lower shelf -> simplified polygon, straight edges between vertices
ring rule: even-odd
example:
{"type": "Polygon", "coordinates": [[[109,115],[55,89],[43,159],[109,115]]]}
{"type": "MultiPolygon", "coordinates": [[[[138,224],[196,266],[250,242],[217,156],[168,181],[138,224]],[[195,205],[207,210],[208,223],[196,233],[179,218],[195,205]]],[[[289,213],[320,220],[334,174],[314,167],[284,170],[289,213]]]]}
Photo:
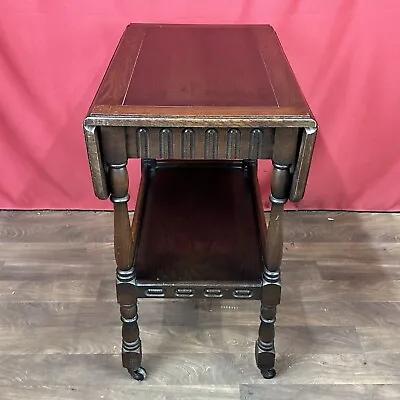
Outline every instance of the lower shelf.
{"type": "Polygon", "coordinates": [[[134,263],[136,274],[136,282],[141,297],[178,297],[259,298],[262,274],[264,266],[261,243],[263,239],[259,224],[265,221],[258,221],[257,205],[252,174],[249,169],[256,167],[243,161],[217,162],[171,162],[164,161],[147,165],[149,180],[144,195],[145,200],[142,215],[138,215],[140,227],[138,237],[134,239],[137,245],[134,263]]]}

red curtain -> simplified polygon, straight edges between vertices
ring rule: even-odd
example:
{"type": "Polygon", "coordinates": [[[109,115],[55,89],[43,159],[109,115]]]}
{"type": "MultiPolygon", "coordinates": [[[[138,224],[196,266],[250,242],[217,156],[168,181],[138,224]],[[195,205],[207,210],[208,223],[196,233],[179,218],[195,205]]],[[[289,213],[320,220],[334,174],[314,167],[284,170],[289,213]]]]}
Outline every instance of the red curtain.
{"type": "MultiPolygon", "coordinates": [[[[276,29],[301,86],[320,124],[320,128],[306,196],[302,202],[291,206],[301,209],[330,209],[400,211],[400,137],[396,117],[400,107],[400,2],[396,0],[208,0],[197,1],[171,0],[167,1],[103,0],[58,1],[52,0],[0,0],[0,209],[109,209],[109,203],[96,200],[92,190],[82,130],[82,121],[120,36],[128,22],[219,23],[270,23],[276,29]]],[[[265,204],[268,209],[269,175],[269,161],[260,163],[260,180],[265,204]]],[[[138,161],[130,164],[131,194],[135,198],[139,177],[138,161]]]]}

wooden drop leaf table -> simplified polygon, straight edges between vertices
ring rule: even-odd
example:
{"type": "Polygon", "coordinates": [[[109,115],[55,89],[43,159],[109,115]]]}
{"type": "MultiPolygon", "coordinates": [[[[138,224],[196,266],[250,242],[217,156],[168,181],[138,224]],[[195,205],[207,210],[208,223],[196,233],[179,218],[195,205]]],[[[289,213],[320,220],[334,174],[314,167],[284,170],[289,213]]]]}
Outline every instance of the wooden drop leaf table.
{"type": "Polygon", "coordinates": [[[255,344],[256,364],[265,378],[275,377],[274,325],[281,292],[280,269],[283,244],[282,229],[284,204],[289,200],[296,202],[303,199],[317,131],[317,124],[308,106],[273,28],[268,25],[177,25],[131,24],[126,27],[84,122],[84,130],[91,173],[95,194],[99,199],[110,199],[114,206],[114,245],[117,268],[116,288],[122,323],[122,364],[136,380],[144,380],[146,372],[142,365],[142,352],[138,323],[137,298],[211,298],[261,301],[259,337],[255,344]],[[257,176],[257,159],[271,159],[273,166],[271,182],[271,208],[270,221],[267,230],[257,176]],[[141,181],[132,224],[128,212],[128,180],[127,163],[130,158],[141,158],[141,181]]]}

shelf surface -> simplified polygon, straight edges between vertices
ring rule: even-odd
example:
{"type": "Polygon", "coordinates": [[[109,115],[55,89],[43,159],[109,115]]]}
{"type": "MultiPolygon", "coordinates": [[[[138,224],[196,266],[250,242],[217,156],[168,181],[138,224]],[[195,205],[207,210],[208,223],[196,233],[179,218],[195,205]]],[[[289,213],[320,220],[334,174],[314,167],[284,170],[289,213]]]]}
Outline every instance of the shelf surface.
{"type": "MultiPolygon", "coordinates": [[[[204,167],[189,163],[187,167],[158,168],[150,180],[147,190],[143,215],[138,216],[142,221],[134,264],[138,282],[168,283],[173,282],[247,282],[255,284],[261,280],[263,265],[260,237],[251,184],[251,178],[247,178],[243,168],[223,167],[204,167]]],[[[228,163],[232,166],[240,164],[228,163]]]]}

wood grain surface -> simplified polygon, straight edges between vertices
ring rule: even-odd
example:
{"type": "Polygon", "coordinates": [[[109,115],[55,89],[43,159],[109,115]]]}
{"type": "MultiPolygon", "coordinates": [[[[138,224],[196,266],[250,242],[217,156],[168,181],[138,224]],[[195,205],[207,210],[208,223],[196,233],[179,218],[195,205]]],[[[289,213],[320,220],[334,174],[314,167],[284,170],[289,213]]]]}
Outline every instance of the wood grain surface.
{"type": "MultiPolygon", "coordinates": [[[[191,27],[154,27],[148,26],[143,46],[133,71],[124,102],[125,105],[156,106],[278,106],[277,101],[256,40],[251,29],[244,27],[229,29],[221,27],[202,29],[197,26],[191,27]],[[154,62],[156,57],[160,62],[154,62]]],[[[266,35],[267,28],[262,26],[262,36],[266,35]]],[[[278,47],[273,43],[268,46],[268,50],[278,47]]]]}
{"type": "Polygon", "coordinates": [[[264,266],[262,260],[260,243],[262,239],[255,214],[254,207],[253,181],[246,177],[247,169],[235,167],[205,167],[200,163],[185,167],[187,161],[174,168],[158,166],[146,195],[146,210],[140,215],[141,223],[141,231],[135,261],[137,281],[170,282],[212,281],[217,288],[219,282],[233,281],[243,283],[255,284],[260,281],[264,266]]]}
{"type": "Polygon", "coordinates": [[[159,107],[175,109],[172,114],[182,115],[185,109],[190,108],[197,112],[204,107],[213,108],[223,115],[222,108],[233,107],[247,108],[260,107],[269,109],[272,115],[277,115],[280,107],[294,107],[294,115],[306,114],[311,120],[312,115],[274,29],[268,25],[202,25],[130,24],[123,33],[88,114],[112,114],[115,110],[114,106],[126,106],[124,114],[142,114],[144,108],[150,109],[152,115],[157,115],[159,107]]]}
{"type": "Polygon", "coordinates": [[[253,345],[258,333],[259,302],[227,300],[159,300],[140,299],[139,304],[139,321],[143,346],[143,363],[150,376],[142,383],[134,382],[121,366],[119,309],[116,302],[114,281],[115,267],[112,242],[112,213],[103,212],[0,212],[0,387],[2,400],[67,399],[160,399],[277,399],[281,400],[317,398],[321,400],[398,399],[400,395],[400,265],[400,214],[372,214],[321,212],[289,212],[285,215],[284,234],[285,243],[282,270],[283,287],[276,327],[277,375],[272,381],[263,380],[255,366],[253,345]]]}

